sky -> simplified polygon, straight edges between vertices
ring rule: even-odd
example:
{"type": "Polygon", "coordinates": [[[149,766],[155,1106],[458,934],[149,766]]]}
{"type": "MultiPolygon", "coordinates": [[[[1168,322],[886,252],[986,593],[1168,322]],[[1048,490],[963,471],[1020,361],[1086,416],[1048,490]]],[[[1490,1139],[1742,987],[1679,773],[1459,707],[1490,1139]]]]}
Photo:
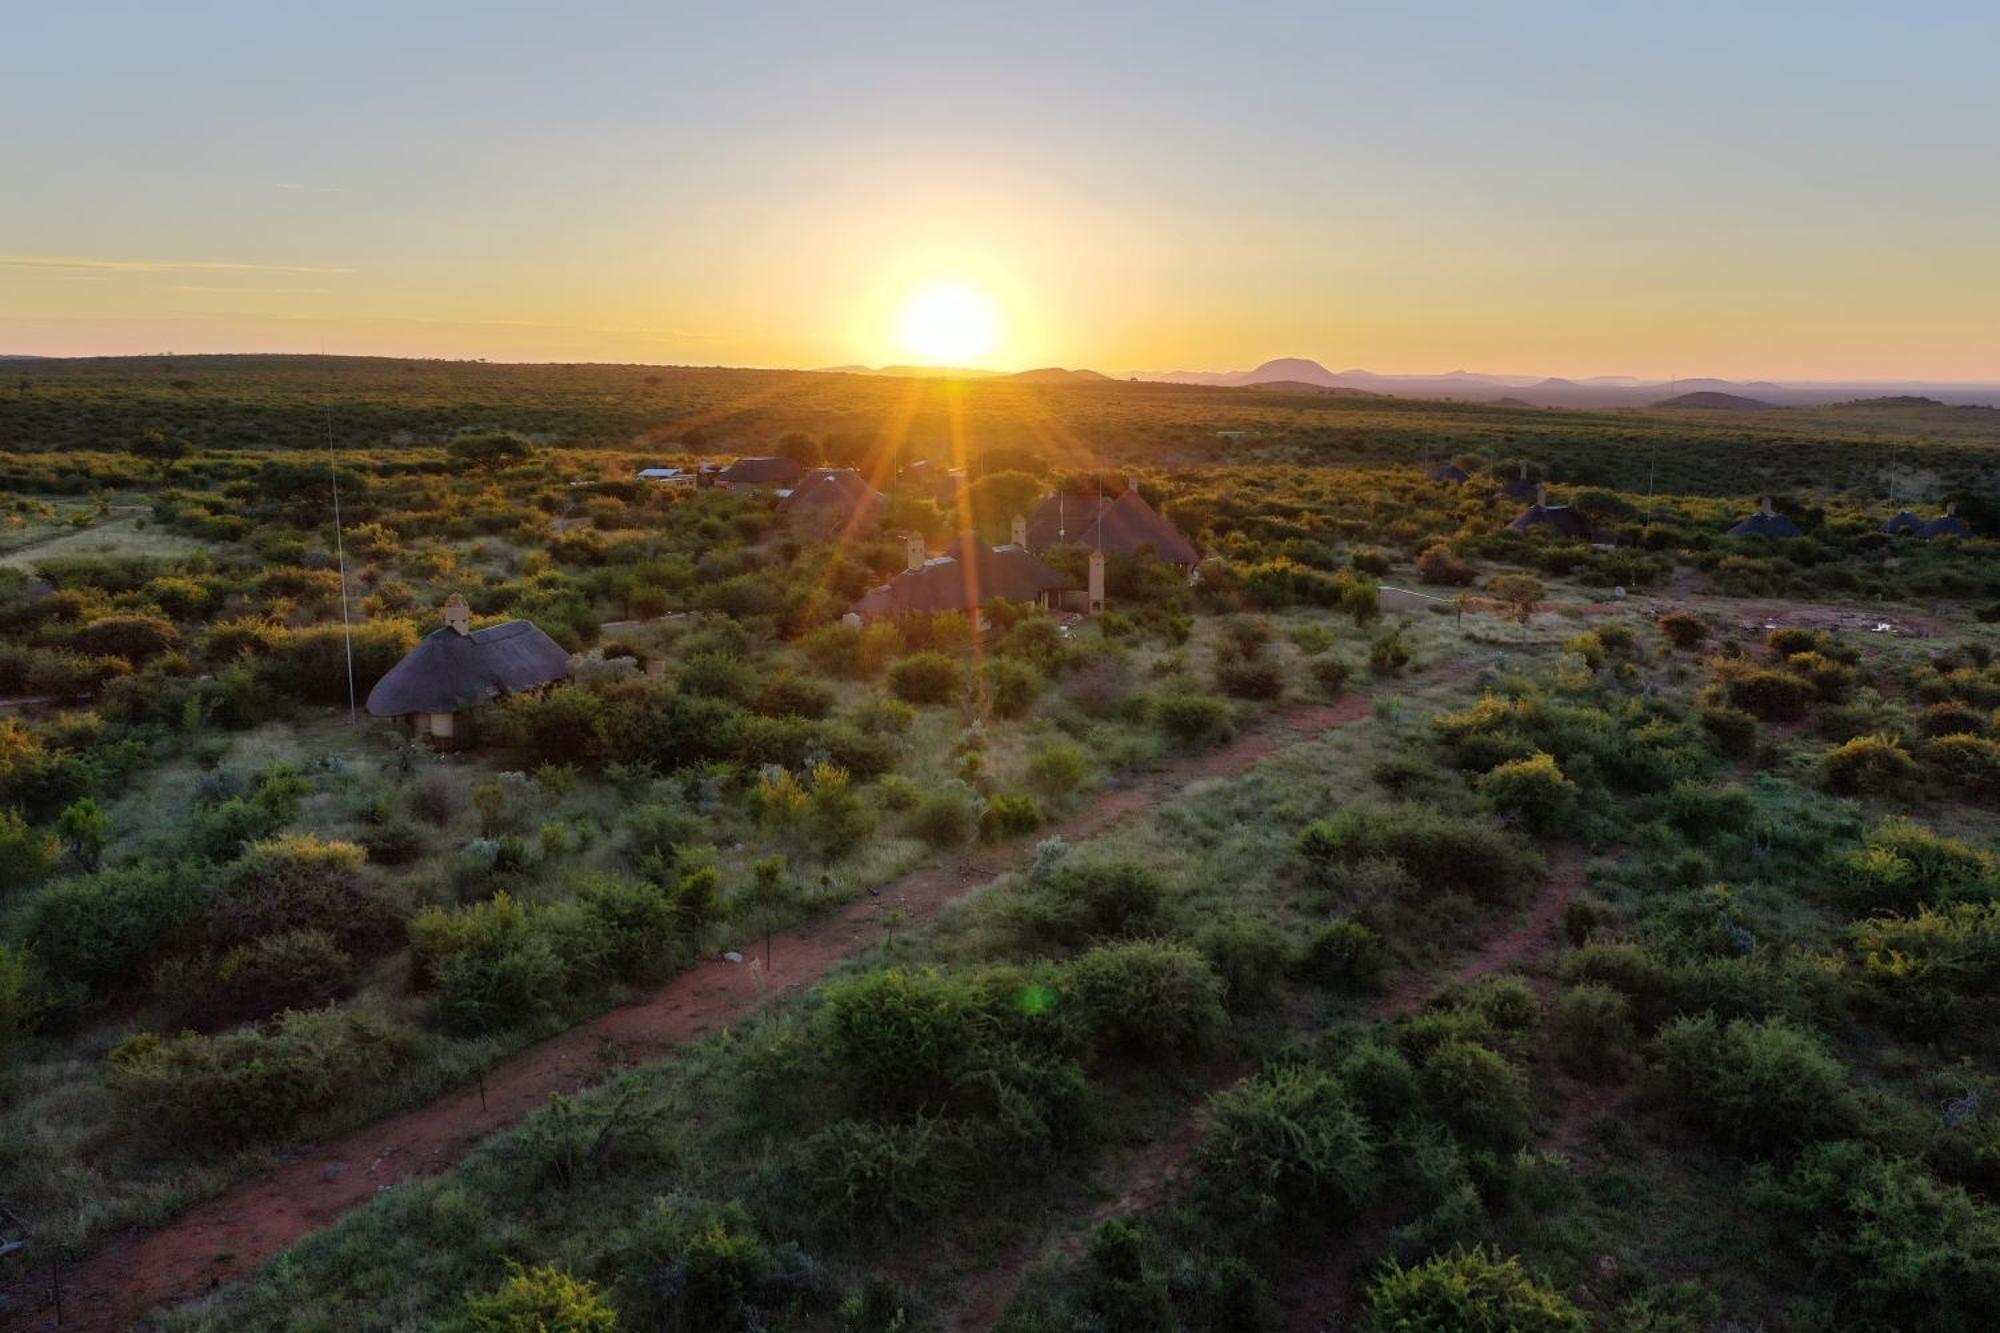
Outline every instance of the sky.
{"type": "Polygon", "coordinates": [[[11,5],[0,55],[0,353],[83,354],[275,350],[434,356],[812,367],[925,359],[904,336],[907,307],[942,284],[978,294],[993,336],[971,361],[998,368],[1233,369],[1285,354],[1386,371],[2000,381],[2000,83],[1991,73],[2000,9],[1991,3],[1294,5],[780,4],[107,4],[11,5]]]}

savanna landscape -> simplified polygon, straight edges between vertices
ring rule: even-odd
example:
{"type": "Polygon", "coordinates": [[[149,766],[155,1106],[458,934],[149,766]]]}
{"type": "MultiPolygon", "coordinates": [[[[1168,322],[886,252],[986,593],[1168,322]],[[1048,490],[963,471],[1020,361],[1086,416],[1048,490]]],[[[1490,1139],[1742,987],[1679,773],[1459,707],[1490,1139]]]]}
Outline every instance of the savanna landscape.
{"type": "Polygon", "coordinates": [[[1897,398],[1768,411],[1549,408],[1158,383],[245,355],[13,361],[0,401],[0,1320],[17,1329],[1074,1330],[1983,1330],[2000,1318],[2000,875],[1992,814],[2000,794],[2000,412],[1897,398]],[[1001,550],[1045,495],[1098,503],[1132,493],[1197,556],[1071,537],[1027,543],[1069,591],[931,610],[854,611],[965,534],[1001,550]],[[448,736],[369,710],[379,681],[438,633],[455,595],[479,632],[526,620],[560,648],[548,678],[467,701],[448,736]],[[743,457],[853,472],[871,499],[824,518],[725,470],[743,457]],[[1950,507],[1970,536],[1885,531],[1903,509],[1930,523],[1950,507]],[[1729,534],[1767,499],[1793,535],[1729,534]]]}

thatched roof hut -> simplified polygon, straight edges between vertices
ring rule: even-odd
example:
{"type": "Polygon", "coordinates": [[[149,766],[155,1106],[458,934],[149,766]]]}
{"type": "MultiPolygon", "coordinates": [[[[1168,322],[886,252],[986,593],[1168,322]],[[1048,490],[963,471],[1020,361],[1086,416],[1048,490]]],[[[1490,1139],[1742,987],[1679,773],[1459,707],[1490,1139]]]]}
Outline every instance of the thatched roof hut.
{"type": "Polygon", "coordinates": [[[1588,540],[1593,533],[1589,521],[1580,511],[1569,505],[1551,503],[1544,488],[1536,488],[1536,502],[1508,524],[1511,530],[1523,533],[1542,528],[1551,529],[1563,535],[1588,540]]]}
{"type": "Polygon", "coordinates": [[[377,717],[413,718],[419,732],[447,739],[454,734],[453,715],[506,696],[536,690],[566,678],[570,674],[569,653],[531,622],[519,620],[475,630],[470,627],[470,611],[462,596],[455,595],[446,602],[444,626],[426,637],[374,685],[367,699],[368,712],[377,717]]]}
{"type": "Polygon", "coordinates": [[[1461,484],[1470,480],[1470,474],[1452,462],[1447,462],[1431,470],[1429,476],[1431,480],[1451,484],[1461,484]]]}
{"type": "Polygon", "coordinates": [[[921,538],[909,538],[907,567],[885,583],[870,589],[852,606],[853,613],[865,619],[949,611],[973,612],[998,600],[1029,604],[1043,603],[1054,594],[1070,587],[1068,580],[1018,544],[986,545],[970,533],[961,534],[940,556],[926,556],[921,538]]]}
{"type": "Polygon", "coordinates": [[[1501,495],[1510,499],[1535,499],[1541,490],[1540,486],[1529,478],[1527,464],[1521,464],[1518,476],[1507,481],[1501,488],[1501,495]]]}
{"type": "Polygon", "coordinates": [[[1905,509],[1885,522],[1880,529],[1882,533],[1893,535],[1914,535],[1924,527],[1923,521],[1905,509]]]}
{"type": "Polygon", "coordinates": [[[786,487],[795,482],[806,469],[792,458],[777,456],[757,457],[739,458],[716,473],[717,484],[725,488],[786,487]]]}
{"type": "Polygon", "coordinates": [[[1975,534],[1969,524],[1955,515],[1955,503],[1948,503],[1944,514],[1922,525],[1915,535],[1926,541],[1944,538],[1970,538],[1975,534]]]}
{"type": "Polygon", "coordinates": [[[1788,539],[1802,537],[1803,533],[1792,520],[1774,510],[1769,499],[1763,498],[1757,511],[1728,530],[1728,535],[1736,537],[1756,537],[1766,539],[1788,539]]]}
{"type": "Polygon", "coordinates": [[[886,498],[871,487],[855,468],[816,468],[806,473],[776,505],[777,512],[790,516],[845,527],[874,521],[887,509],[886,498]]]}

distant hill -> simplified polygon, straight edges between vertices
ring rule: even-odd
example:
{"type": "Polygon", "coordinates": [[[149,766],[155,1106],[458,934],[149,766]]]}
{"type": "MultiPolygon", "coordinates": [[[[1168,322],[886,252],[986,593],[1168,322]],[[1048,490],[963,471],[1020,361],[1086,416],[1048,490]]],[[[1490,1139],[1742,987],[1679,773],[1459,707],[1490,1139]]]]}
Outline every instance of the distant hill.
{"type": "Polygon", "coordinates": [[[1162,382],[1207,385],[1221,387],[1239,387],[1270,383],[1291,382],[1323,387],[1337,387],[1340,378],[1316,361],[1304,358],[1286,357],[1267,361],[1252,370],[1227,372],[1179,371],[1148,377],[1162,382]]]}
{"type": "Polygon", "coordinates": [[[1053,367],[1020,371],[1004,377],[1016,382],[1029,383],[1065,383],[1110,382],[1110,377],[1096,371],[1080,368],[1074,370],[1053,367]]]}
{"type": "Polygon", "coordinates": [[[1881,408],[1922,408],[1943,407],[1947,405],[1934,398],[1916,395],[1890,395],[1855,400],[1845,406],[1881,408]]]}
{"type": "Polygon", "coordinates": [[[1683,394],[1651,404],[1657,408],[1692,408],[1749,411],[1774,410],[1776,405],[1765,401],[1725,392],[1704,390],[1683,394]]]}
{"type": "Polygon", "coordinates": [[[1392,396],[1378,392],[1337,385],[1328,385],[1296,380],[1260,381],[1243,387],[1256,391],[1312,394],[1320,396],[1349,398],[1374,399],[1386,398],[1392,396]]]}

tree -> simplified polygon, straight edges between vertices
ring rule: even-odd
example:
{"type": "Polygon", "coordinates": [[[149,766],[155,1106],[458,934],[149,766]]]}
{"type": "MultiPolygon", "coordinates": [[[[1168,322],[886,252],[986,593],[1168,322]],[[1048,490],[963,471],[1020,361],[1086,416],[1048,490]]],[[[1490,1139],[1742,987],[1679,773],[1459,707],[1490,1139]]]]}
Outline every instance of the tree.
{"type": "Polygon", "coordinates": [[[803,431],[788,431],[779,437],[774,446],[778,454],[808,468],[819,466],[822,456],[819,440],[803,431]]]}
{"type": "Polygon", "coordinates": [[[494,470],[526,461],[533,453],[532,443],[521,435],[505,430],[458,436],[447,445],[446,454],[451,462],[470,468],[494,470]]]}
{"type": "Polygon", "coordinates": [[[94,797],[85,797],[68,806],[60,815],[55,826],[56,835],[85,873],[94,873],[99,867],[102,851],[109,840],[109,820],[94,797]]]}
{"type": "Polygon", "coordinates": [[[136,457],[156,462],[160,465],[163,472],[174,463],[187,456],[190,448],[185,441],[156,429],[143,433],[130,445],[130,452],[136,457]]]}
{"type": "Polygon", "coordinates": [[[1542,582],[1530,574],[1509,574],[1496,577],[1489,582],[1487,591],[1504,604],[1522,627],[1525,640],[1527,627],[1546,591],[1542,582]]]}

